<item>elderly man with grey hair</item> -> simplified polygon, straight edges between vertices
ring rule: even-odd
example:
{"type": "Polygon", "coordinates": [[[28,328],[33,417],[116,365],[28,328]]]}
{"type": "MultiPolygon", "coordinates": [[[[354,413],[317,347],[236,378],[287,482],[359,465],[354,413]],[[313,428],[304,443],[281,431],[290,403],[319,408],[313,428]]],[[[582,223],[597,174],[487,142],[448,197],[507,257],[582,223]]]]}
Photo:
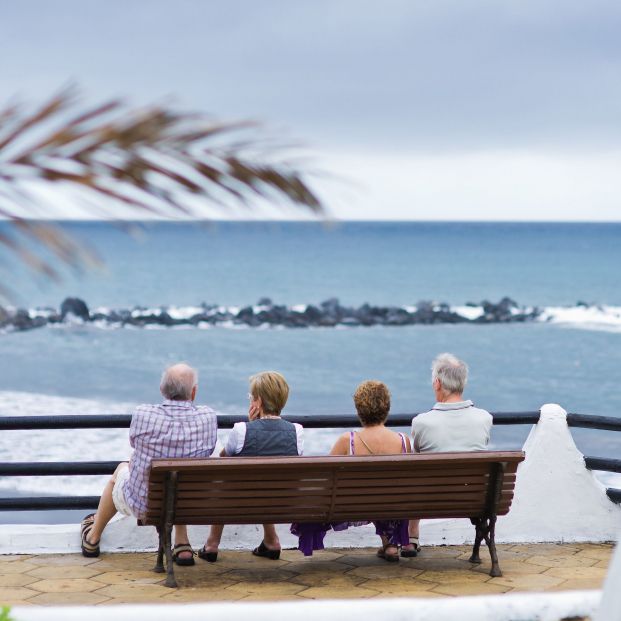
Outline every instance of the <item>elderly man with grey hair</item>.
{"type": "MultiPolygon", "coordinates": [[[[468,369],[467,364],[448,352],[436,357],[432,364],[432,386],[437,402],[430,411],[417,415],[412,422],[413,447],[415,452],[421,453],[434,452],[456,452],[485,450],[488,444],[493,420],[491,415],[485,410],[474,407],[472,400],[463,400],[463,393],[468,379],[468,369]]],[[[419,549],[419,520],[411,520],[409,526],[410,544],[402,548],[401,555],[407,557],[415,557],[419,549]]]]}
{"type": "MultiPolygon", "coordinates": [[[[164,399],[161,404],[138,406],[132,416],[129,435],[131,445],[134,450],[129,462],[120,463],[103,491],[96,513],[84,517],[81,526],[81,542],[82,554],[87,557],[98,557],[100,552],[99,542],[105,527],[117,512],[140,519],[144,516],[147,507],[148,473],[152,458],[207,457],[213,453],[217,438],[217,418],[215,412],[208,407],[194,405],[198,384],[197,371],[183,362],[167,368],[162,375],[160,390],[164,399]]],[[[175,545],[173,551],[173,560],[180,565],[194,565],[193,551],[189,544],[186,525],[177,525],[175,529],[175,545]]]]}

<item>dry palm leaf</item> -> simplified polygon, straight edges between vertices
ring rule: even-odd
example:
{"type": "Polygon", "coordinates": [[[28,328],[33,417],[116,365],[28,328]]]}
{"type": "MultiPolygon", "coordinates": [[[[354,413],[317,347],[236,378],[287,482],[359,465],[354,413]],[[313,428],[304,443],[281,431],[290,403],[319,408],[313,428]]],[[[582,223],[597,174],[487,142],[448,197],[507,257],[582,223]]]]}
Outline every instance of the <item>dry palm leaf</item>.
{"type": "Polygon", "coordinates": [[[12,221],[16,226],[0,234],[0,244],[34,269],[51,278],[60,277],[54,262],[80,267],[95,259],[86,249],[73,241],[58,228],[42,222],[54,207],[32,189],[42,182],[61,188],[81,188],[81,206],[88,215],[111,219],[119,218],[119,205],[139,219],[147,215],[159,217],[202,217],[196,201],[188,197],[198,197],[225,209],[237,205],[251,207],[252,199],[285,200],[297,207],[319,214],[324,212],[322,202],[305,181],[306,173],[291,162],[276,156],[284,151],[284,147],[272,144],[261,135],[260,127],[251,122],[228,123],[211,120],[201,115],[178,112],[162,105],[133,110],[119,101],[110,101],[83,112],[72,88],[61,91],[35,112],[17,104],[10,104],[0,110],[0,217],[12,221]]]}

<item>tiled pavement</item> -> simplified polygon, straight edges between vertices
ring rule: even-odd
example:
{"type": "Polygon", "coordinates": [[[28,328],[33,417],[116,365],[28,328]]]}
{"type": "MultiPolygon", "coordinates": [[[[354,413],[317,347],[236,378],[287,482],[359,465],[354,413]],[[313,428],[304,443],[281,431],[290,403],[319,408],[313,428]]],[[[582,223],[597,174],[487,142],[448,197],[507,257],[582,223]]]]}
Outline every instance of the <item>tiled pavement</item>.
{"type": "Polygon", "coordinates": [[[221,551],[217,563],[209,564],[199,559],[194,567],[176,567],[175,572],[180,588],[172,589],[163,586],[163,575],[151,571],[156,556],[152,553],[103,554],[99,559],[87,559],[77,554],[0,556],[0,603],[12,605],[109,604],[148,602],[179,602],[396,597],[438,597],[505,593],[518,591],[547,591],[601,588],[612,551],[612,545],[606,544],[498,545],[502,577],[490,579],[488,549],[481,549],[482,566],[469,564],[470,546],[428,547],[416,559],[403,559],[397,564],[390,564],[376,557],[372,549],[331,549],[316,553],[312,558],[305,558],[296,550],[284,550],[279,561],[258,558],[245,551],[221,551]]]}

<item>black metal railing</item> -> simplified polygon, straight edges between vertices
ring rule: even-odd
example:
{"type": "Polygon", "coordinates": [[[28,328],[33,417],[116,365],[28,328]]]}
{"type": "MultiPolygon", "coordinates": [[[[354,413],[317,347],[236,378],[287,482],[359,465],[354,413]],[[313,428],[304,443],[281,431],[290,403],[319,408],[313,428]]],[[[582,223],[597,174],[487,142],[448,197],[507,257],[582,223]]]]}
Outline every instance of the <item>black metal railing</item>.
{"type": "MultiPolygon", "coordinates": [[[[98,415],[73,415],[17,416],[0,417],[0,430],[34,430],[112,428],[129,428],[132,415],[120,414],[102,414],[98,415]]],[[[113,461],[95,461],[91,462],[0,462],[0,477],[27,476],[80,476],[113,474],[119,462],[113,461]]],[[[0,511],[96,509],[99,500],[99,496],[44,496],[40,497],[22,497],[0,498],[0,511]]],[[[359,420],[355,414],[333,415],[301,415],[283,415],[286,420],[302,424],[306,428],[345,428],[359,426],[359,420]]],[[[621,431],[621,419],[610,417],[571,413],[567,415],[568,426],[613,431],[621,431]]],[[[531,425],[539,422],[540,412],[493,412],[494,425],[531,425]]],[[[585,465],[588,469],[621,473],[621,460],[585,456],[585,465]]],[[[218,415],[218,429],[232,428],[235,423],[248,420],[246,415],[218,415]]],[[[387,422],[391,427],[409,427],[415,414],[391,414],[387,422]]],[[[607,488],[607,495],[614,503],[621,503],[621,489],[607,488]]]]}

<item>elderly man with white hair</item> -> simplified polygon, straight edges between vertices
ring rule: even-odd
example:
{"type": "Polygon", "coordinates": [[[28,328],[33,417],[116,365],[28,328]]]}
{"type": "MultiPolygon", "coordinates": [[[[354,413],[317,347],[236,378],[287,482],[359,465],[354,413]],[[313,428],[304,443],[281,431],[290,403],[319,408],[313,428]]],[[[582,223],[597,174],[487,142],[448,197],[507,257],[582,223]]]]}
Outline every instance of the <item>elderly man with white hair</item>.
{"type": "MultiPolygon", "coordinates": [[[[412,422],[413,447],[415,452],[421,453],[434,452],[457,452],[485,450],[488,444],[493,420],[491,415],[485,410],[474,407],[472,400],[463,400],[463,393],[468,379],[468,369],[467,364],[448,352],[436,357],[432,364],[432,386],[437,402],[430,411],[417,415],[412,422]]],[[[409,545],[402,548],[401,555],[405,557],[415,557],[419,549],[419,520],[409,520],[409,545]]]]}
{"type": "MultiPolygon", "coordinates": [[[[148,471],[153,458],[209,457],[215,448],[217,437],[217,418],[215,412],[206,406],[195,406],[194,401],[197,393],[198,379],[196,370],[183,362],[167,368],[162,375],[160,390],[164,399],[161,404],[138,406],[133,414],[129,432],[130,444],[134,450],[129,462],[120,463],[103,491],[96,513],[84,517],[81,526],[81,549],[84,557],[98,557],[100,552],[99,542],[106,525],[117,512],[140,519],[146,513],[148,488],[148,471]]],[[[194,560],[185,525],[176,525],[175,530],[175,545],[173,551],[173,560],[180,565],[194,565],[194,560]]]]}

